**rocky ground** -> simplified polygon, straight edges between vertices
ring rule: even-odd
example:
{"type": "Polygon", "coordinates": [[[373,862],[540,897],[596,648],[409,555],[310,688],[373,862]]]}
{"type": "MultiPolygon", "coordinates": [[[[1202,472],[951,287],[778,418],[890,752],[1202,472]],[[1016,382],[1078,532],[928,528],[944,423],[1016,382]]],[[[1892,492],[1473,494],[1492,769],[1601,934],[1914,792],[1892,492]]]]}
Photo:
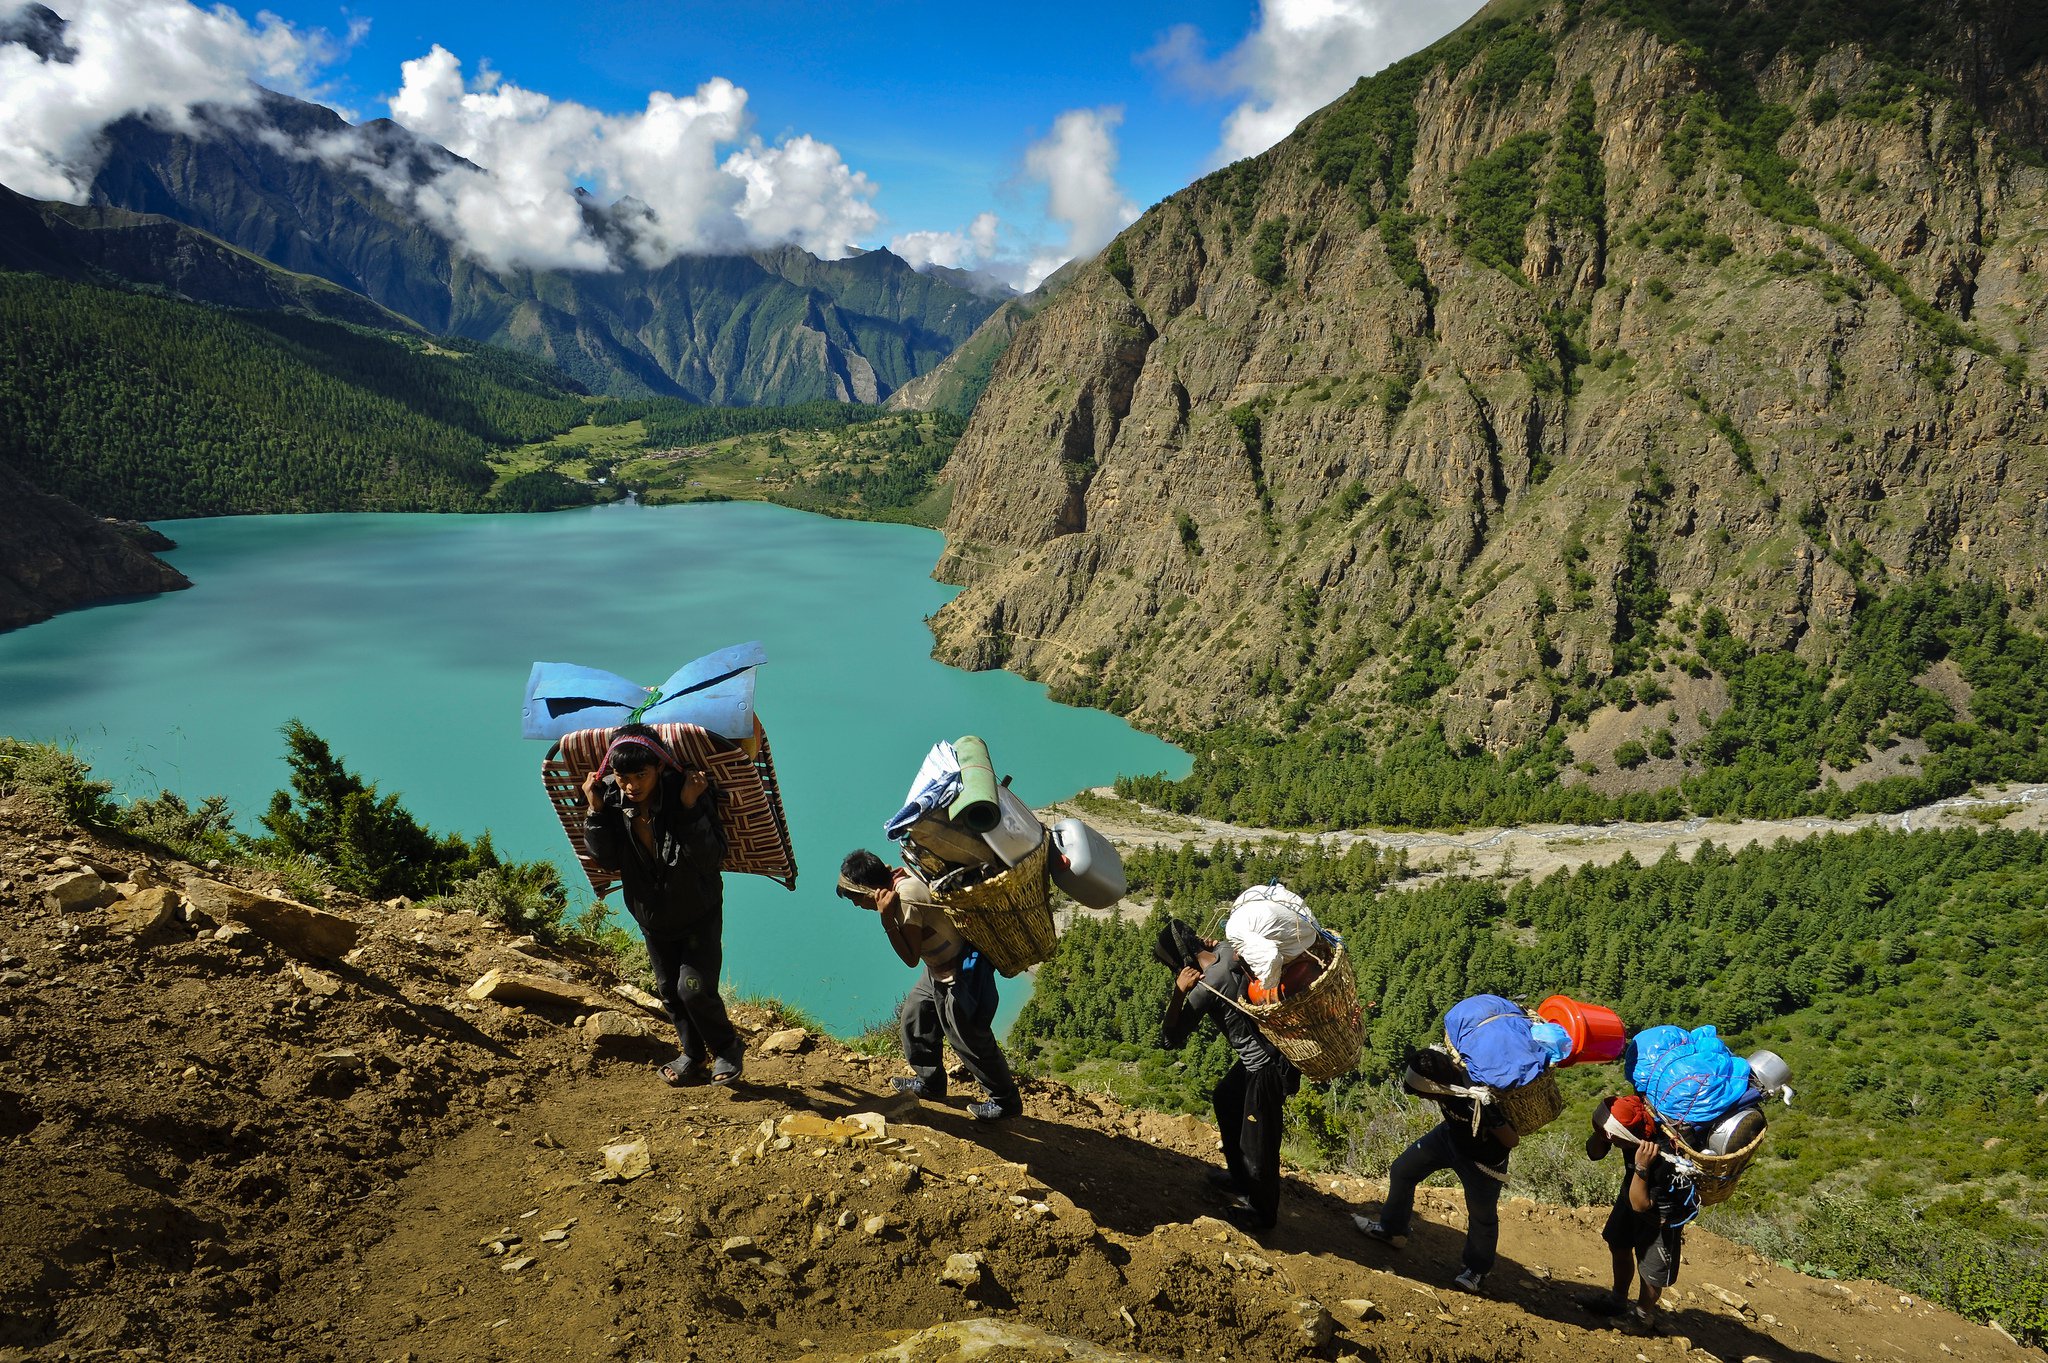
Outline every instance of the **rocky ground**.
{"type": "Polygon", "coordinates": [[[15,799],[0,811],[0,1359],[415,1360],[1121,1359],[1732,1360],[2020,1359],[2031,1356],[1999,1335],[1875,1284],[1813,1281],[1700,1233],[1659,1335],[1622,1333],[1572,1306],[1572,1292],[1605,1276],[1597,1213],[1508,1203],[1500,1266],[1479,1298],[1452,1289],[1462,1212],[1454,1194],[1426,1190],[1420,1234],[1400,1253],[1356,1236],[1348,1212],[1379,1194],[1368,1181],[1291,1171],[1279,1230],[1254,1241],[1210,1216],[1214,1131],[1048,1084],[1027,1085],[1024,1117],[987,1130],[953,1104],[915,1104],[886,1094],[896,1060],[860,1055],[763,1010],[740,1010],[750,1049],[742,1087],[669,1090],[655,1080],[660,1028],[591,964],[551,952],[476,916],[341,899],[319,913],[141,848],[78,833],[15,799]]]}

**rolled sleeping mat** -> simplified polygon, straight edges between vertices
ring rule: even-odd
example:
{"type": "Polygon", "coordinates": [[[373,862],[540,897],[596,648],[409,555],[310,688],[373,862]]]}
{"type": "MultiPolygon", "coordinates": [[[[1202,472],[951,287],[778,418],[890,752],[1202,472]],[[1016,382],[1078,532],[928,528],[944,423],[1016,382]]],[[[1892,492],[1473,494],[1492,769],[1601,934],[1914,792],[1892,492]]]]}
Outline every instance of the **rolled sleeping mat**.
{"type": "Polygon", "coordinates": [[[955,826],[976,834],[986,834],[1001,823],[1003,816],[997,793],[999,789],[986,744],[976,736],[968,735],[956,740],[954,747],[961,774],[961,790],[947,810],[949,821],[955,826]]]}

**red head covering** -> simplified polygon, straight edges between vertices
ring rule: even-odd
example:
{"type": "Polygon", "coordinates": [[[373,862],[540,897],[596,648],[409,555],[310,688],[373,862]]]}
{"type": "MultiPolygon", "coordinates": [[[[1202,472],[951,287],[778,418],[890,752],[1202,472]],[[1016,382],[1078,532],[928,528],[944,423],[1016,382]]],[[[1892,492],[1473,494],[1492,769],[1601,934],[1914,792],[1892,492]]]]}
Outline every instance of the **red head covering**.
{"type": "Polygon", "coordinates": [[[1609,1113],[1613,1120],[1638,1138],[1646,1139],[1655,1137],[1656,1123],[1647,1106],[1640,1097],[1633,1095],[1624,1095],[1612,1099],[1609,1105],[1609,1113]]]}

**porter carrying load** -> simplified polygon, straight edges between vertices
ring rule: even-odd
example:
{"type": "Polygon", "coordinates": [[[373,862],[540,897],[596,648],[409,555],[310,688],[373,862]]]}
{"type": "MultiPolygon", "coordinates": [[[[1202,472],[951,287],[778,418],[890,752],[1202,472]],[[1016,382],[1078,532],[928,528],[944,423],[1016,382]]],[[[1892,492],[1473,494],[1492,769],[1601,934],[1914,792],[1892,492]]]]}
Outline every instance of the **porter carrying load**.
{"type": "Polygon", "coordinates": [[[933,900],[1006,978],[1050,958],[1057,939],[1051,907],[1050,838],[1029,805],[996,780],[986,743],[971,735],[931,748],[912,783],[903,806],[885,825],[887,835],[901,844],[904,864],[929,886],[933,900]]]}
{"type": "Polygon", "coordinates": [[[1762,1049],[1746,1059],[1732,1054],[1711,1023],[1688,1031],[1669,1025],[1647,1029],[1630,1043],[1622,1061],[1629,1077],[1669,1144],[1666,1155],[1677,1169],[1679,1178],[1693,1186],[1700,1206],[1714,1206],[1732,1196],[1740,1177],[1760,1148],[1767,1126],[1762,1105],[1773,1096],[1792,1103],[1789,1069],[1777,1054],[1762,1049]]]}
{"type": "Polygon", "coordinates": [[[753,668],[765,659],[759,643],[749,643],[711,653],[679,670],[660,688],[642,688],[604,672],[568,664],[536,663],[529,678],[523,715],[525,736],[555,739],[542,764],[543,788],[595,893],[601,898],[616,884],[616,877],[593,858],[585,844],[583,781],[602,766],[615,729],[631,721],[649,724],[676,759],[701,769],[708,776],[726,849],[723,870],[762,875],[794,890],[797,867],[767,735],[753,709],[753,668]]]}
{"type": "Polygon", "coordinates": [[[1524,1137],[1555,1121],[1565,1106],[1551,1070],[1571,1053],[1572,1041],[1563,1028],[1530,1015],[1514,1002],[1496,995],[1478,995],[1458,1002],[1445,1015],[1446,1046],[1441,1053],[1450,1066],[1422,1051],[1412,1060],[1404,1084],[1409,1090],[1429,1097],[1452,1096],[1474,1099],[1474,1122],[1483,1108],[1491,1105],[1524,1137]]]}
{"type": "Polygon", "coordinates": [[[1249,889],[1236,899],[1224,933],[1251,975],[1246,1002],[1228,1001],[1252,1018],[1275,1048],[1310,1080],[1330,1081],[1356,1068],[1362,1050],[1364,1029],[1354,969],[1341,938],[1319,925],[1300,898],[1278,882],[1249,889]]]}

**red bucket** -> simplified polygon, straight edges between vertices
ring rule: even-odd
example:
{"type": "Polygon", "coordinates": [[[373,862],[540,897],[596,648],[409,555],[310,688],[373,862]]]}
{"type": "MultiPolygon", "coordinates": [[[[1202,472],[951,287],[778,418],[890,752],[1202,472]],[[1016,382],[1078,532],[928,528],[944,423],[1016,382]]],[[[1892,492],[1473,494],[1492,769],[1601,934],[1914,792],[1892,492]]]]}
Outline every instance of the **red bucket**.
{"type": "Polygon", "coordinates": [[[1626,1044],[1626,1027],[1615,1012],[1600,1006],[1579,1002],[1563,995],[1554,995],[1540,1002],[1536,1010],[1538,1017],[1564,1028],[1571,1038],[1573,1048],[1570,1056],[1563,1064],[1611,1062],[1621,1056],[1626,1044]]]}

